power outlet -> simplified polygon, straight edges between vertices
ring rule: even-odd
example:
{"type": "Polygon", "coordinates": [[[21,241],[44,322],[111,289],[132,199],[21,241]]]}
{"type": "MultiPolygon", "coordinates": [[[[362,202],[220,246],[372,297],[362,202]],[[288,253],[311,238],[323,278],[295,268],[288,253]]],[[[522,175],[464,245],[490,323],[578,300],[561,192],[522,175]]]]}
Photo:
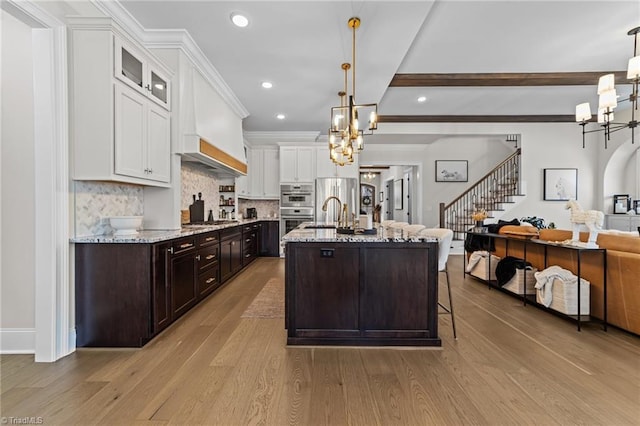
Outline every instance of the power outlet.
{"type": "Polygon", "coordinates": [[[320,249],[320,254],[321,258],[333,258],[334,256],[334,249],[329,249],[324,248],[320,249]]]}

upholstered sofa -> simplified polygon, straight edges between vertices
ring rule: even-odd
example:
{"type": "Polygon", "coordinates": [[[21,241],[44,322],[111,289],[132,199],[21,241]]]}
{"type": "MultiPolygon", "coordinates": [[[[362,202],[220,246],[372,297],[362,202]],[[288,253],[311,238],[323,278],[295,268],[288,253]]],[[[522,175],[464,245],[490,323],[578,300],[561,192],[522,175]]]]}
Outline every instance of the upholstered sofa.
{"type": "MultiPolygon", "coordinates": [[[[607,322],[635,334],[640,334],[640,236],[627,233],[605,232],[598,234],[597,245],[607,250],[607,322]]],[[[581,276],[591,282],[591,316],[602,319],[604,310],[603,271],[602,254],[584,252],[581,256],[581,276]]],[[[549,246],[547,252],[547,266],[558,265],[577,274],[577,252],[549,246]]],[[[544,267],[544,247],[532,244],[527,244],[527,260],[541,271],[544,267]]],[[[539,239],[549,241],[564,241],[572,238],[572,230],[542,229],[539,233],[539,239]]],[[[504,226],[498,232],[518,238],[529,238],[532,229],[519,226],[504,226]]],[[[523,244],[509,238],[508,249],[510,256],[523,257],[523,244]]],[[[500,257],[506,256],[506,241],[502,239],[495,239],[495,254],[500,257]]],[[[586,242],[589,234],[584,232],[579,234],[581,241],[586,242]]]]}

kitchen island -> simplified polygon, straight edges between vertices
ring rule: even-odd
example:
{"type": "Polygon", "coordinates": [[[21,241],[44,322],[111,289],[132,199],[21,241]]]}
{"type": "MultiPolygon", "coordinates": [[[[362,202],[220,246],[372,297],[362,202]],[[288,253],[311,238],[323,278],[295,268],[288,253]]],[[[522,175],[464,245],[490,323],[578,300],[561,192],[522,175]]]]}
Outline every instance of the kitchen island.
{"type": "Polygon", "coordinates": [[[437,267],[438,246],[436,239],[405,237],[402,232],[379,227],[374,235],[338,235],[335,229],[317,228],[313,223],[306,223],[285,235],[282,240],[285,245],[285,325],[288,333],[287,344],[292,345],[404,346],[442,346],[437,331],[438,272],[437,267]]]}

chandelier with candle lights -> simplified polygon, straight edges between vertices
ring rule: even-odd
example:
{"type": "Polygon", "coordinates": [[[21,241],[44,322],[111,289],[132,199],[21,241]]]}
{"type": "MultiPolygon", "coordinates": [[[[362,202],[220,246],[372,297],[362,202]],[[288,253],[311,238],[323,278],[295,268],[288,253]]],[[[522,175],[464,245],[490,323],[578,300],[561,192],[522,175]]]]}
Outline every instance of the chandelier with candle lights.
{"type": "Polygon", "coordinates": [[[592,119],[591,109],[589,103],[582,103],[576,106],[576,121],[582,126],[583,148],[585,147],[585,135],[588,133],[603,131],[604,135],[604,145],[606,150],[611,133],[627,128],[631,128],[631,142],[635,143],[635,128],[639,125],[636,117],[638,106],[638,88],[640,80],[640,56],[638,52],[638,33],[640,33],[640,26],[628,31],[628,35],[634,36],[634,48],[632,57],[628,60],[627,79],[631,81],[632,87],[632,93],[625,101],[631,102],[631,120],[626,123],[619,123],[614,122],[614,110],[617,106],[618,102],[618,96],[615,87],[615,78],[614,74],[607,74],[600,77],[597,91],[599,98],[597,121],[601,128],[590,130],[586,130],[586,126],[592,119]]]}
{"type": "Polygon", "coordinates": [[[356,30],[360,25],[360,18],[353,17],[348,20],[348,25],[352,30],[352,63],[342,63],[341,68],[344,72],[344,89],[338,92],[340,99],[340,106],[331,107],[331,124],[328,134],[330,159],[336,164],[342,166],[353,163],[355,155],[362,151],[364,147],[364,135],[372,134],[377,128],[377,104],[356,104],[355,96],[356,88],[356,30]],[[351,94],[348,95],[348,78],[349,70],[352,70],[351,85],[351,94]],[[361,117],[368,117],[368,124],[366,128],[362,127],[361,117]]]}

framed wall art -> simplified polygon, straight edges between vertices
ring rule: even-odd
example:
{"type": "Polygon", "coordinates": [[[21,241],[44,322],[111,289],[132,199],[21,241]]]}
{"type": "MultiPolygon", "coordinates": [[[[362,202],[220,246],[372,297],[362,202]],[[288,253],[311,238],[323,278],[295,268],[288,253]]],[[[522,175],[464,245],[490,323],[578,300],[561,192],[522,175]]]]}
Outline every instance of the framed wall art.
{"type": "Polygon", "coordinates": [[[560,201],[577,200],[577,185],[578,169],[574,168],[549,168],[544,169],[543,184],[543,200],[552,201],[560,201]]]}
{"type": "Polygon", "coordinates": [[[435,160],[435,182],[468,182],[468,160],[435,160]]]}

